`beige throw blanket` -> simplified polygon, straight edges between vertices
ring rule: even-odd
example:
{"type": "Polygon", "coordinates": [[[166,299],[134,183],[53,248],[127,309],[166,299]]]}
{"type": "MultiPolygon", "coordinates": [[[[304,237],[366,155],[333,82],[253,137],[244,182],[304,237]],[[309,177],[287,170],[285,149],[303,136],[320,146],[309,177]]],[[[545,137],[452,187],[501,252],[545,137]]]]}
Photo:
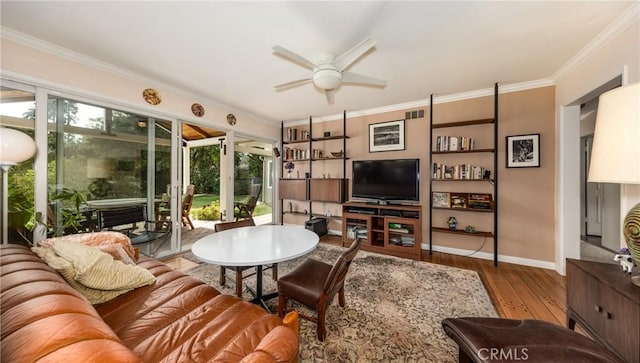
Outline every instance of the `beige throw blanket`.
{"type": "Polygon", "coordinates": [[[94,247],[87,246],[74,241],[57,240],[50,248],[44,247],[33,247],[32,250],[37,254],[50,266],[58,271],[70,285],[80,292],[93,304],[103,303],[138,287],[149,285],[155,282],[155,278],[151,272],[139,266],[125,264],[118,260],[114,260],[112,256],[94,247]]]}

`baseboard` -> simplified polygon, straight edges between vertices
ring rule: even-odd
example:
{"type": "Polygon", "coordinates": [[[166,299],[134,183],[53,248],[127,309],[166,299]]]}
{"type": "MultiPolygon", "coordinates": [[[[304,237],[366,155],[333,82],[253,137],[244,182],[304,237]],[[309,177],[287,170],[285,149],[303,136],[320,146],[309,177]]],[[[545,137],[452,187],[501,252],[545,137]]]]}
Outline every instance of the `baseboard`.
{"type": "MultiPolygon", "coordinates": [[[[511,263],[521,265],[547,269],[555,270],[556,266],[554,262],[545,261],[512,256],[500,255],[499,253],[498,258],[499,262],[511,263]]],[[[492,253],[484,252],[480,252],[473,253],[474,251],[470,250],[455,248],[433,245],[433,251],[457,255],[462,256],[466,256],[488,260],[493,260],[494,257],[492,253]]],[[[428,244],[422,244],[421,249],[428,251],[429,249],[428,244]]]]}
{"type": "MultiPolygon", "coordinates": [[[[553,262],[531,259],[513,256],[502,255],[498,255],[498,261],[508,263],[539,268],[555,270],[557,265],[553,262]]],[[[493,254],[491,253],[479,251],[471,255],[474,251],[470,250],[433,245],[433,251],[462,256],[466,256],[488,260],[493,260],[493,254]]],[[[328,233],[332,235],[341,236],[341,231],[329,230],[328,233]]],[[[425,251],[429,250],[428,244],[422,244],[421,249],[425,251]]]]}

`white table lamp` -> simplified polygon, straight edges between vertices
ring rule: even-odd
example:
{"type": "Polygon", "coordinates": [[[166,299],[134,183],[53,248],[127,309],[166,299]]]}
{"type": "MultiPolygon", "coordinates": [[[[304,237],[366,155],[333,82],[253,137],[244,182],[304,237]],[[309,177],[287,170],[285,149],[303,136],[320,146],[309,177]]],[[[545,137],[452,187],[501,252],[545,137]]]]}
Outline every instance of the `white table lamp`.
{"type": "MultiPolygon", "coordinates": [[[[599,99],[593,146],[588,179],[589,182],[599,182],[625,184],[640,184],[640,81],[602,94],[599,99]]],[[[627,245],[636,264],[640,266],[640,202],[627,213],[623,223],[623,233],[627,245]]],[[[636,276],[631,279],[635,285],[640,286],[640,276],[636,276]]]]}
{"type": "Polygon", "coordinates": [[[33,139],[29,136],[17,130],[2,127],[0,130],[0,168],[2,168],[3,177],[2,198],[2,243],[8,243],[8,171],[10,167],[28,159],[33,156],[36,150],[36,145],[33,139]]]}

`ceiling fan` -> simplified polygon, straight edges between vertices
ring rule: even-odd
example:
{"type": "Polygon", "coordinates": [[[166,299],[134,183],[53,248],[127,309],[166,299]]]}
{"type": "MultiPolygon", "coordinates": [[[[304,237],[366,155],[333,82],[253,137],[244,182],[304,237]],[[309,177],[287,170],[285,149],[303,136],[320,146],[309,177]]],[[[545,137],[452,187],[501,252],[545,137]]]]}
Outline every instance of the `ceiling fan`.
{"type": "Polygon", "coordinates": [[[334,101],[335,91],[344,83],[350,83],[382,87],[386,87],[386,81],[362,75],[345,70],[368,51],[375,46],[376,42],[370,39],[366,39],[337,58],[333,54],[328,54],[318,62],[314,63],[303,57],[281,46],[275,46],[272,48],[275,53],[294,62],[312,71],[312,76],[310,77],[278,85],[274,87],[278,92],[312,82],[317,87],[324,90],[328,103],[333,105],[334,101]]]}

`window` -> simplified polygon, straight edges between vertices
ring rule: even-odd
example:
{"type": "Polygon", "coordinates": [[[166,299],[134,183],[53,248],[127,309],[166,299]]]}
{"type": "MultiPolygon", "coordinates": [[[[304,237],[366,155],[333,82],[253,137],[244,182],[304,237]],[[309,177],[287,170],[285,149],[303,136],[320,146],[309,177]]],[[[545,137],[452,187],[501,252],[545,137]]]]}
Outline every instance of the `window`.
{"type": "MultiPolygon", "coordinates": [[[[32,230],[35,225],[34,214],[34,178],[33,157],[8,169],[8,195],[7,199],[8,209],[8,219],[7,223],[8,241],[18,243],[26,243],[33,240],[32,230]]],[[[1,86],[0,91],[0,126],[11,128],[21,131],[33,137],[35,125],[35,96],[33,92],[21,90],[11,87],[1,86]]]]}
{"type": "Polygon", "coordinates": [[[170,137],[173,123],[127,112],[90,105],[68,99],[50,96],[48,104],[49,129],[48,136],[49,221],[52,226],[50,234],[58,235],[88,231],[95,228],[95,209],[107,208],[123,201],[148,205],[148,213],[151,218],[156,211],[156,200],[160,201],[170,182],[171,166],[170,137]]]}

